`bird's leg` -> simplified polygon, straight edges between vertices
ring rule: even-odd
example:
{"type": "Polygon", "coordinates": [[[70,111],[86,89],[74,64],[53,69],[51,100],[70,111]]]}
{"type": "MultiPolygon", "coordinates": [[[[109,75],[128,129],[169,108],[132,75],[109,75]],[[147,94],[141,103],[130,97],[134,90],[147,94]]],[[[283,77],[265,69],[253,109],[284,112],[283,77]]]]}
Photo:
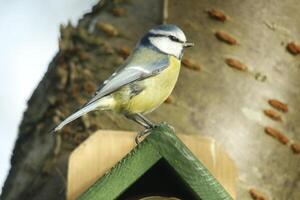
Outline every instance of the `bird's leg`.
{"type": "Polygon", "coordinates": [[[144,128],[146,129],[142,131],[138,133],[138,134],[135,139],[136,144],[140,143],[139,142],[139,138],[140,138],[146,134],[150,132],[151,129],[155,127],[155,124],[148,119],[143,115],[140,113],[136,113],[136,116],[146,124],[148,125],[148,128],[144,128]]]}
{"type": "Polygon", "coordinates": [[[155,127],[155,124],[151,122],[151,121],[141,114],[139,113],[135,113],[137,114],[126,115],[127,118],[132,120],[143,126],[145,129],[137,134],[136,138],[135,139],[136,144],[140,143],[139,142],[139,138],[140,138],[146,134],[151,130],[151,128],[155,127]]]}
{"type": "Polygon", "coordinates": [[[125,115],[127,118],[134,121],[145,128],[145,129],[149,129],[150,127],[146,122],[138,117],[137,114],[131,114],[129,115],[125,115]]]}
{"type": "Polygon", "coordinates": [[[143,115],[140,113],[135,114],[143,121],[151,128],[155,127],[155,124],[148,119],[143,115]]]}

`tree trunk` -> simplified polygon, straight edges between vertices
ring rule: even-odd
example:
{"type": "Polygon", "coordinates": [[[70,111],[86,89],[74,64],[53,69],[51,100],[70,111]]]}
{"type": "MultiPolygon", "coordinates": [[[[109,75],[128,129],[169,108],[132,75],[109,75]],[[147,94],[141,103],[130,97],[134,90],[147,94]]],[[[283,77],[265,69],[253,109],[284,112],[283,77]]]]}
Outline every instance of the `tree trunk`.
{"type": "MultiPolygon", "coordinates": [[[[299,10],[300,2],[296,0],[270,0],[266,1],[254,0],[216,0],[160,1],[124,0],[106,1],[102,0],[92,11],[81,19],[77,27],[67,26],[61,28],[60,50],[51,63],[47,72],[28,103],[28,107],[23,119],[11,162],[12,166],[4,186],[1,199],[64,199],[67,163],[70,152],[80,143],[97,129],[109,129],[138,130],[137,126],[123,117],[109,112],[93,112],[69,125],[59,134],[51,135],[47,132],[56,124],[85,102],[95,91],[98,84],[106,78],[119,66],[140,37],[150,28],[162,22],[163,18],[169,23],[177,24],[184,30],[189,40],[193,41],[196,45],[185,53],[185,64],[189,66],[188,60],[201,65],[201,71],[192,70],[196,67],[182,68],[179,80],[169,103],[164,105],[148,116],[155,121],[166,121],[175,127],[176,131],[187,134],[199,134],[211,136],[221,143],[234,160],[239,170],[238,191],[238,199],[251,199],[247,192],[250,187],[259,188],[274,199],[300,199],[300,157],[292,153],[289,145],[300,140],[300,90],[300,57],[286,51],[286,44],[297,39],[300,43],[300,14],[299,10]],[[264,133],[265,127],[278,130],[289,139],[287,146],[264,133]],[[288,104],[288,112],[284,113],[270,107],[268,99],[277,99],[288,104]],[[220,9],[226,14],[227,20],[223,23],[224,16],[217,19],[208,16],[207,10],[220,9]],[[273,121],[262,112],[266,109],[274,109],[267,114],[276,119],[273,112],[278,113],[283,121],[273,121]],[[217,31],[219,39],[214,35],[217,31]]],[[[279,137],[284,144],[285,138],[279,137]]],[[[279,105],[285,110],[285,105],[279,105]]]]}

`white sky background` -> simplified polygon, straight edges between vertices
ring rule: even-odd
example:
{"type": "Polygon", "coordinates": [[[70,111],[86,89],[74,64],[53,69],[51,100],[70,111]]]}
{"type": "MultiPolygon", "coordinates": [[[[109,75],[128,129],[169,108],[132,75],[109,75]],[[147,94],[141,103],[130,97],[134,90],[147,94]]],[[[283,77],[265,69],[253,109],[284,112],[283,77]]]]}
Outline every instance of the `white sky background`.
{"type": "Polygon", "coordinates": [[[0,138],[0,187],[1,189],[10,166],[10,159],[16,137],[19,125],[26,107],[26,102],[29,98],[46,71],[48,64],[56,53],[58,49],[59,25],[65,24],[70,20],[74,25],[79,18],[91,8],[99,0],[9,0],[0,0],[0,138]]]}

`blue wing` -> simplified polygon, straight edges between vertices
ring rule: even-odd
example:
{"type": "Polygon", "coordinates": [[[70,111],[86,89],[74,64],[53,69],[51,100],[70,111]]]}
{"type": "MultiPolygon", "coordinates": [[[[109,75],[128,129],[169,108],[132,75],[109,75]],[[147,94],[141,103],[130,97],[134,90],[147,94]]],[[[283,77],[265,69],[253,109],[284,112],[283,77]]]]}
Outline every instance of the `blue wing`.
{"type": "Polygon", "coordinates": [[[163,70],[169,66],[169,56],[148,48],[141,48],[137,51],[136,49],[133,53],[121,67],[106,80],[103,83],[94,96],[85,106],[90,104],[105,96],[110,94],[118,89],[123,86],[138,80],[142,80],[151,76],[157,75],[163,70]]]}

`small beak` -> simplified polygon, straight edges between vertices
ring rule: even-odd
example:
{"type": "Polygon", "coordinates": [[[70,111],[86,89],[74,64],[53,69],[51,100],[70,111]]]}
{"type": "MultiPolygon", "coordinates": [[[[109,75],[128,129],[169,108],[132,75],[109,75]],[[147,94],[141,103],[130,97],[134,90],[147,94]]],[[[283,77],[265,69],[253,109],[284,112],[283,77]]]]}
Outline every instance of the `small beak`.
{"type": "Polygon", "coordinates": [[[182,45],[186,48],[194,46],[194,43],[186,42],[182,45]]]}

